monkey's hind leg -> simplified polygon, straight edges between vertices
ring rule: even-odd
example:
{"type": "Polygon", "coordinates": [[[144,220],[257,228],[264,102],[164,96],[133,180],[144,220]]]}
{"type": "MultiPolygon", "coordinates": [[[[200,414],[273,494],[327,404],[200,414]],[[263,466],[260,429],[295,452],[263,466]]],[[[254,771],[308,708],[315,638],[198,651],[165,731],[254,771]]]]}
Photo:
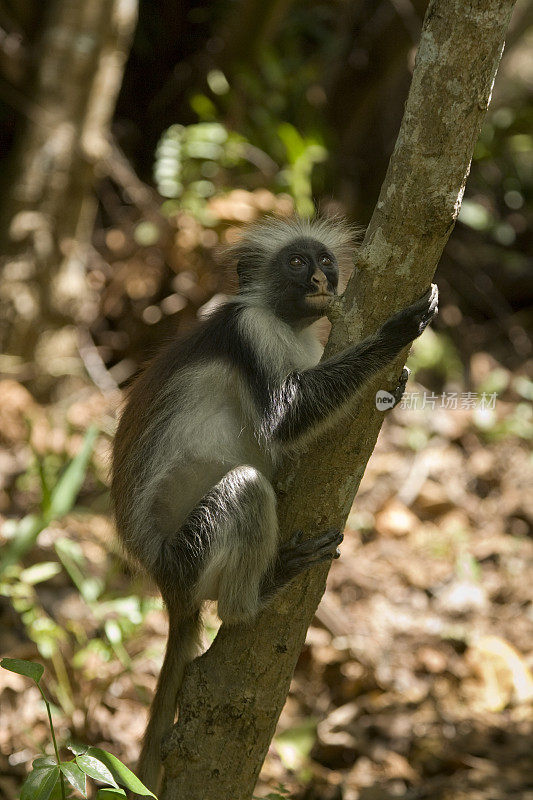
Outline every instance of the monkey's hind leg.
{"type": "Polygon", "coordinates": [[[240,466],[228,472],[201,502],[203,520],[209,520],[212,527],[210,545],[205,564],[194,590],[198,600],[217,597],[219,616],[223,622],[234,623],[252,618],[258,611],[260,604],[260,589],[264,576],[275,562],[278,548],[278,530],[275,493],[268,479],[252,466],[240,466]]]}

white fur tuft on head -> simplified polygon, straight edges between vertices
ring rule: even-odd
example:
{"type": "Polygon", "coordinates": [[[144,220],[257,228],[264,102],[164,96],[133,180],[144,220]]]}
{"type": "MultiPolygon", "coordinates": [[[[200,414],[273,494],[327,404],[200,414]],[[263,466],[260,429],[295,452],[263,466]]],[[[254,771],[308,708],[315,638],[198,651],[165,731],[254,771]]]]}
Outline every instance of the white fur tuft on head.
{"type": "Polygon", "coordinates": [[[292,217],[286,218],[267,216],[244,228],[240,240],[228,249],[227,253],[230,259],[239,260],[244,257],[248,260],[254,259],[258,267],[266,263],[280,250],[292,241],[302,237],[314,239],[320,242],[336,256],[342,283],[346,281],[354,266],[356,246],[361,234],[361,229],[348,223],[341,217],[322,217],[306,218],[292,217]]]}

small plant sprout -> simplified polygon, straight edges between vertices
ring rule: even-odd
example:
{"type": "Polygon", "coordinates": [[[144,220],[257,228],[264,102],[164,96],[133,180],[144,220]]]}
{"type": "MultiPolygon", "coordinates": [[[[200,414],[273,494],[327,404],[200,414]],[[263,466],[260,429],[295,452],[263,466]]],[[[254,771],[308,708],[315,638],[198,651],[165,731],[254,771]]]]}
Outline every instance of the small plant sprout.
{"type": "Polygon", "coordinates": [[[38,757],[33,761],[32,768],[21,789],[20,800],[63,800],[80,795],[84,798],[88,798],[87,777],[103,785],[96,794],[96,800],[126,800],[126,789],[136,794],[157,799],[127,767],[115,756],[100,748],[69,745],[69,749],[74,753],[74,759],[66,761],[61,761],[57,744],[49,703],[40,684],[44,669],[41,664],[24,660],[5,658],[0,661],[3,668],[31,679],[35,682],[45,703],[49,720],[55,756],[38,757]]]}

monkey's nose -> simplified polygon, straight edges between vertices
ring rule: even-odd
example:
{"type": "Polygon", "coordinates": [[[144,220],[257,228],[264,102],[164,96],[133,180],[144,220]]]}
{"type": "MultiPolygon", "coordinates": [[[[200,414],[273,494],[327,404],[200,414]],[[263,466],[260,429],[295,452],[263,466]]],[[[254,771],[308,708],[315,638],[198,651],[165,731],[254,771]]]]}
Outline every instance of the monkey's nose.
{"type": "Polygon", "coordinates": [[[311,278],[311,284],[316,287],[318,293],[327,293],[327,278],[324,273],[320,269],[316,269],[311,278]]]}

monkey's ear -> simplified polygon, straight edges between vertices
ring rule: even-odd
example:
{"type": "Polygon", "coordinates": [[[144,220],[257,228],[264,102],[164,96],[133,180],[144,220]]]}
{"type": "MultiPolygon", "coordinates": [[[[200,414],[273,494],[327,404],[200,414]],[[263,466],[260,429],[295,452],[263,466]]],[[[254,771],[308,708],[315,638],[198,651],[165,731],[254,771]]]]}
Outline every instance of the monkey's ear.
{"type": "Polygon", "coordinates": [[[254,269],[250,260],[244,256],[241,257],[237,263],[237,271],[239,282],[239,287],[242,289],[247,287],[252,282],[254,269]]]}
{"type": "Polygon", "coordinates": [[[226,251],[229,262],[236,265],[240,289],[245,289],[256,282],[265,264],[266,258],[266,254],[263,247],[254,242],[250,242],[247,238],[243,238],[226,251]]]}

